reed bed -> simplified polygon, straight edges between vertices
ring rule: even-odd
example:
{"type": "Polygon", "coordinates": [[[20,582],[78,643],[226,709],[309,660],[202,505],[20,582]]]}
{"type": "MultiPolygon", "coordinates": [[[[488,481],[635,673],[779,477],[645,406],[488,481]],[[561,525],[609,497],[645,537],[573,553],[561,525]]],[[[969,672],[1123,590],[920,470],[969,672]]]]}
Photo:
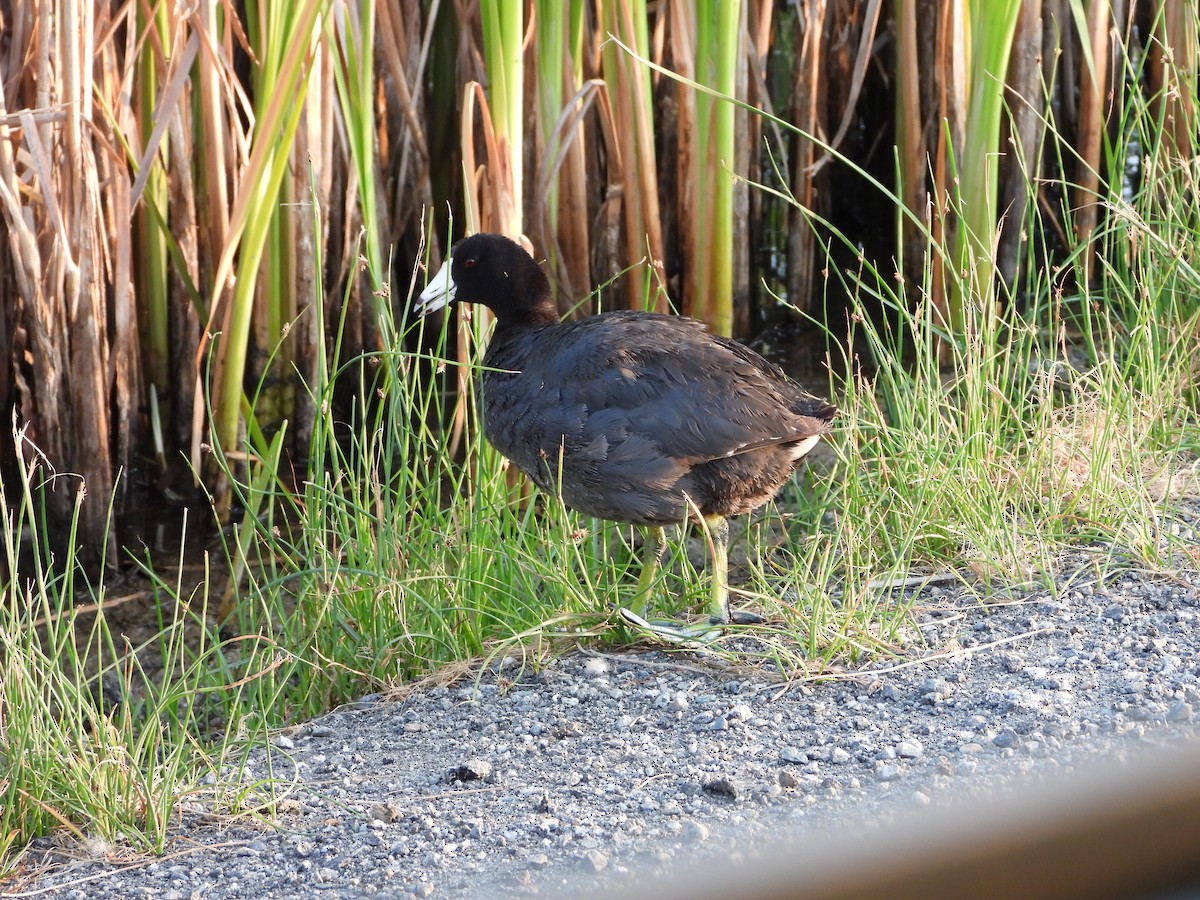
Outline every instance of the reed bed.
{"type": "MultiPolygon", "coordinates": [[[[1196,11],[1148,2],[1086,6],[1076,0],[935,5],[932,16],[917,17],[915,6],[829,0],[778,11],[766,0],[727,3],[627,0],[559,3],[278,0],[181,8],[128,2],[106,5],[11,2],[0,12],[10,39],[0,63],[0,188],[5,229],[3,293],[13,299],[1,338],[4,395],[53,465],[88,485],[79,531],[94,558],[106,533],[110,560],[121,542],[122,516],[110,528],[105,511],[115,488],[118,514],[132,501],[130,471],[202,484],[227,514],[229,488],[206,447],[242,454],[254,434],[289,424],[287,459],[303,462],[316,413],[303,390],[332,352],[314,333],[320,280],[329,321],[347,296],[345,353],[381,349],[395,339],[382,331],[392,264],[408,265],[428,238],[438,263],[449,208],[462,226],[530,235],[547,258],[563,311],[646,305],[698,315],[720,331],[751,335],[777,314],[770,288],[836,331],[850,297],[841,293],[827,310],[820,280],[831,223],[881,267],[894,259],[906,277],[921,277],[927,231],[948,253],[924,296],[953,335],[965,332],[964,305],[981,302],[999,315],[1029,271],[1023,203],[1034,202],[1054,260],[1087,247],[1086,288],[1106,277],[1095,253],[1130,180],[1161,158],[1189,159],[1196,139],[1196,11]],[[885,181],[911,214],[898,237],[884,196],[852,189],[856,165],[885,181]],[[1130,97],[1149,106],[1161,127],[1135,145],[1118,116],[1130,97]],[[784,205],[745,186],[777,176],[798,202],[784,205]],[[787,138],[753,111],[777,114],[801,128],[787,138]],[[682,76],[689,84],[664,78],[639,57],[682,76]],[[957,288],[968,256],[974,271],[965,293],[957,288]]],[[[74,492],[63,484],[45,499],[60,526],[72,517],[74,492]]]]}

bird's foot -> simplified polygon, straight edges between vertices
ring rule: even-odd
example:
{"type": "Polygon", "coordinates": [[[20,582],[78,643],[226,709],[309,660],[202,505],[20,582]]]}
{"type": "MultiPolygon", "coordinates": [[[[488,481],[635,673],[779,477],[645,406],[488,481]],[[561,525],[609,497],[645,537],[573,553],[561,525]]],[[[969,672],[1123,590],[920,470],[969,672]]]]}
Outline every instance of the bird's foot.
{"type": "Polygon", "coordinates": [[[700,624],[689,624],[673,620],[647,619],[628,609],[622,608],[617,611],[626,624],[643,635],[675,644],[701,646],[708,644],[720,638],[724,632],[714,623],[700,624]]]}
{"type": "Polygon", "coordinates": [[[766,623],[766,618],[756,613],[745,611],[737,611],[729,610],[726,616],[719,616],[711,615],[709,620],[711,625],[733,624],[736,625],[756,625],[766,623]]]}

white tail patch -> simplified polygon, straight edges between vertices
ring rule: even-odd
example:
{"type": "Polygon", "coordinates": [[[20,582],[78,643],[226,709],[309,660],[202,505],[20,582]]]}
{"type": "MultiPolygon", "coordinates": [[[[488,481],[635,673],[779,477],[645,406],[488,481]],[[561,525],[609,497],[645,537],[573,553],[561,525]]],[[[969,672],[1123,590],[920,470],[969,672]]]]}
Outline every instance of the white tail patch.
{"type": "Polygon", "coordinates": [[[815,435],[805,439],[796,444],[792,451],[791,457],[793,461],[798,460],[805,455],[817,444],[820,439],[820,435],[815,435]]]}

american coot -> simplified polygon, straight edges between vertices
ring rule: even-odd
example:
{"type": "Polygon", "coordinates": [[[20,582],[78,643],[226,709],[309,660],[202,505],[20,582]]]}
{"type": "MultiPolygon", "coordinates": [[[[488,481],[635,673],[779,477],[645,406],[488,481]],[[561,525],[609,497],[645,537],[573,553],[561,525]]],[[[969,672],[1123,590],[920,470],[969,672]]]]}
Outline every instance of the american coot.
{"type": "MultiPolygon", "coordinates": [[[[648,595],[665,545],[663,526],[703,518],[709,526],[714,552],[709,618],[713,625],[731,622],[727,588],[727,517],[748,512],[769,501],[830,426],[836,408],[802,391],[783,371],[737,341],[711,334],[695,319],[636,311],[611,312],[561,323],[545,275],[531,256],[516,243],[498,234],[479,234],[460,240],[416,302],[422,316],[456,301],[487,305],[495,315],[496,325],[483,361],[482,410],[485,437],[543,490],[562,498],[566,505],[587,515],[646,527],[644,563],[632,612],[623,610],[626,619],[644,627],[648,595]]],[[[762,621],[751,614],[734,615],[733,621],[762,621]]],[[[662,623],[663,636],[681,633],[662,623]]]]}

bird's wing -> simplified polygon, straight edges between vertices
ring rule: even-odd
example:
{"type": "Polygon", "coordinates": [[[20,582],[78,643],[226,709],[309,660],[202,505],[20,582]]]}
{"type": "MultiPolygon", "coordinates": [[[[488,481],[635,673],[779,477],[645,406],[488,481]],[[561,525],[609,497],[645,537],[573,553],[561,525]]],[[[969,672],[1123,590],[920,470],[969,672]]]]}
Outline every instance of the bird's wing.
{"type": "Polygon", "coordinates": [[[672,458],[691,463],[728,456],[771,445],[802,440],[826,432],[834,408],[804,393],[781,370],[737,342],[710,335],[699,321],[680,317],[650,317],[633,313],[585,319],[557,333],[557,338],[532,365],[542,383],[555,393],[563,413],[552,426],[579,434],[586,445],[603,437],[610,446],[619,440],[653,444],[672,458]],[[576,330],[585,331],[587,336],[571,337],[576,330]]]}

